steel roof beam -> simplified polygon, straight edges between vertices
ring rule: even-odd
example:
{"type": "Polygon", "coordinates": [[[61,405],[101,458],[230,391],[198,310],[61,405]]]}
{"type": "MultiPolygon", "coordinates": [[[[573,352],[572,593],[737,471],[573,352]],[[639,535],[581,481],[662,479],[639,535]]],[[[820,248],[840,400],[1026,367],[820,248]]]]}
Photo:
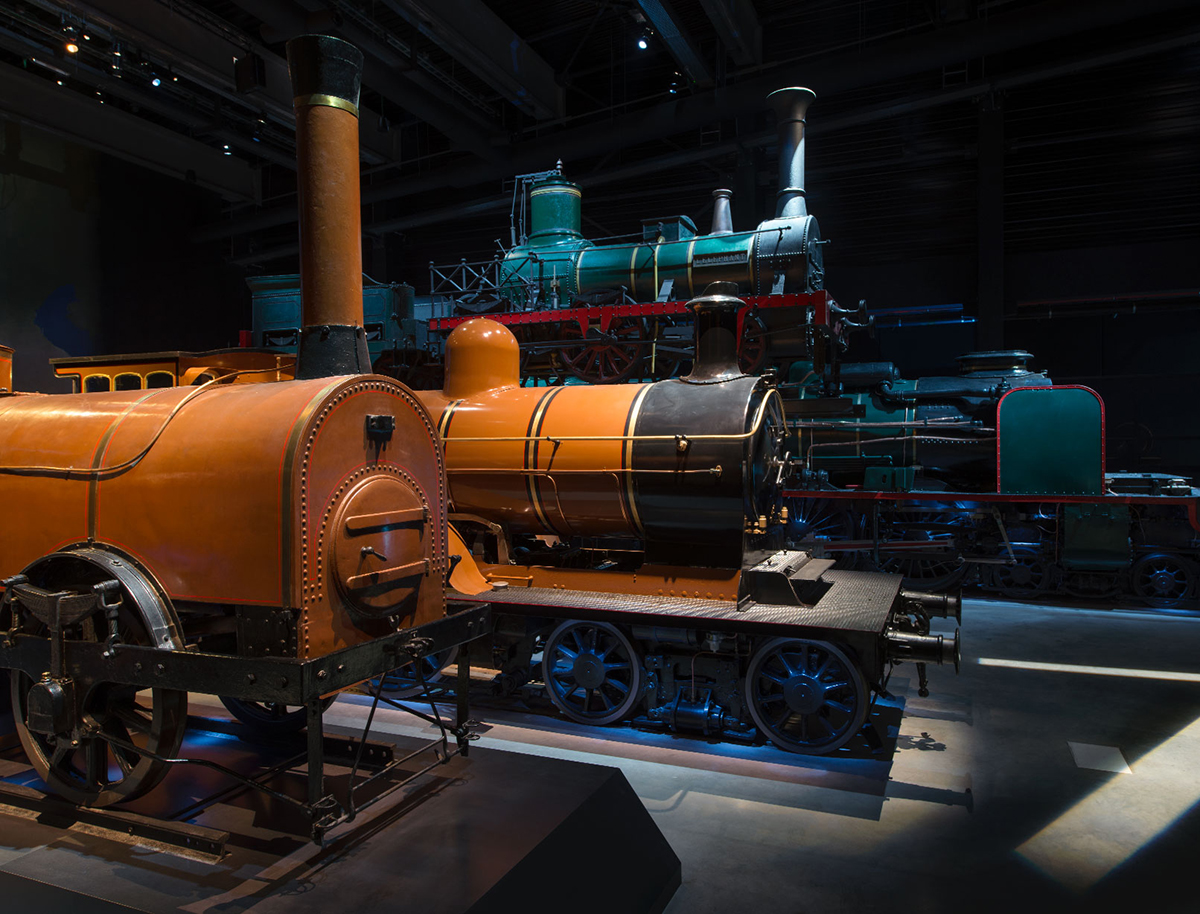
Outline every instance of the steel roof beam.
{"type": "MultiPolygon", "coordinates": [[[[219,35],[169,6],[144,0],[73,0],[69,4],[43,0],[32,0],[40,7],[55,11],[64,10],[103,27],[171,66],[172,72],[251,109],[258,109],[278,123],[289,127],[295,123],[286,61],[263,46],[249,40],[237,41],[230,35],[219,35]],[[237,93],[232,59],[253,52],[263,59],[266,73],[265,88],[247,95],[237,93]]],[[[379,116],[365,111],[363,119],[370,128],[360,130],[361,158],[372,165],[396,160],[391,141],[374,129],[379,116]]]]}
{"type": "Polygon", "coordinates": [[[564,92],[556,82],[554,69],[480,0],[383,0],[386,5],[495,89],[517,108],[540,120],[562,117],[564,111],[564,92]]]}
{"type": "Polygon", "coordinates": [[[738,66],[752,66],[762,63],[762,31],[757,15],[750,0],[700,0],[701,4],[717,32],[726,50],[738,66]]]}
{"type": "MultiPolygon", "coordinates": [[[[1154,14],[1192,8],[1195,0],[1143,0],[1136,5],[1120,0],[1093,0],[1083,8],[1072,0],[1051,0],[1045,3],[988,19],[950,26],[933,33],[883,44],[873,51],[869,62],[857,55],[812,60],[760,77],[630,113],[620,120],[569,129],[513,146],[506,164],[468,162],[363,188],[363,203],[379,202],[442,187],[463,187],[548,166],[552,161],[595,155],[684,132],[764,107],[766,94],[779,87],[806,83],[816,87],[822,96],[874,84],[968,59],[1065,37],[1093,27],[1112,26],[1154,14]]],[[[296,218],[294,206],[281,206],[274,210],[199,229],[193,240],[207,240],[292,223],[296,218]]],[[[1152,39],[1143,39],[1140,46],[1152,46],[1152,39]]]]}
{"type": "Polygon", "coordinates": [[[228,201],[258,202],[260,197],[259,171],[243,160],[101,102],[58,86],[53,81],[32,75],[10,66],[0,67],[0,116],[44,130],[125,160],[215,191],[228,201]]]}
{"type": "Polygon", "coordinates": [[[703,63],[695,46],[687,32],[680,23],[668,0],[637,0],[638,5],[679,66],[682,73],[694,83],[704,86],[712,84],[712,76],[707,66],[703,63]]]}
{"type": "MultiPolygon", "coordinates": [[[[395,104],[441,132],[455,144],[485,159],[496,160],[500,154],[496,126],[478,111],[466,108],[452,90],[437,84],[398,49],[382,42],[363,27],[345,19],[334,27],[326,25],[320,31],[336,35],[356,45],[365,55],[363,84],[379,92],[395,104]]],[[[312,28],[308,12],[290,0],[234,0],[237,4],[269,26],[274,37],[284,40],[309,32],[312,28]]]]}

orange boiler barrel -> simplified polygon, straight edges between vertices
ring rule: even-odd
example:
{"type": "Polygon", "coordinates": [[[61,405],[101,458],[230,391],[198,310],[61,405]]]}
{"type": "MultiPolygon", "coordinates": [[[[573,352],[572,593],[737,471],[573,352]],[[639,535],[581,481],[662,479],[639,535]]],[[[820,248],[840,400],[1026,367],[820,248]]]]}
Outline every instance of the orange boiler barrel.
{"type": "Polygon", "coordinates": [[[769,462],[778,458],[783,418],[777,396],[757,379],[739,375],[693,382],[683,379],[644,384],[520,388],[517,343],[506,327],[482,318],[463,323],[447,338],[445,390],[417,392],[436,418],[445,449],[451,510],[505,525],[512,534],[551,534],[563,537],[633,537],[644,541],[648,562],[740,568],[746,513],[760,511],[769,462]]]}
{"type": "Polygon", "coordinates": [[[83,542],[102,545],[140,565],[177,605],[214,605],[294,611],[297,619],[299,657],[315,656],[393,630],[439,618],[445,613],[441,580],[447,569],[447,529],[439,506],[444,496],[444,469],[432,419],[407,388],[381,376],[360,376],[244,385],[213,382],[207,386],[61,396],[17,395],[0,399],[0,502],[18,523],[0,525],[0,578],[14,575],[40,557],[83,542]]]}

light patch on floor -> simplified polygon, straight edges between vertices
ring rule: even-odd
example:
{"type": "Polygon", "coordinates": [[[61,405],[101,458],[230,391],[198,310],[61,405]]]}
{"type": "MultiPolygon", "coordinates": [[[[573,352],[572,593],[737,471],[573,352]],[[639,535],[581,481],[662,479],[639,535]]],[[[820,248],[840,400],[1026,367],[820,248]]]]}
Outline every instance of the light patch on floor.
{"type": "Polygon", "coordinates": [[[1133,778],[1114,777],[1016,849],[1018,854],[1064,885],[1079,892],[1086,891],[1160,835],[1200,800],[1200,780],[1194,776],[1195,759],[1200,756],[1200,719],[1196,720],[1132,765],[1133,778]]]}
{"type": "Polygon", "coordinates": [[[979,665],[984,666],[1025,670],[1058,672],[1169,681],[1200,682],[1200,673],[1081,665],[980,657],[977,661],[979,665]]]}
{"type": "Polygon", "coordinates": [[[1128,774],[1132,772],[1119,748],[1115,747],[1068,741],[1069,747],[1077,767],[1110,772],[1128,774]]]}

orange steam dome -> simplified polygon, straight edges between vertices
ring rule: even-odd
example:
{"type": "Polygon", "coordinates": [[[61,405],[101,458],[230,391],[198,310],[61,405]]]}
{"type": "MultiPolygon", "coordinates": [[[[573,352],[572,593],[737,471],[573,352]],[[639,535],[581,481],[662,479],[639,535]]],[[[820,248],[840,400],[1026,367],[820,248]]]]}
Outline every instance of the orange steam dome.
{"type": "Polygon", "coordinates": [[[514,335],[503,324],[484,318],[477,318],[466,322],[451,332],[446,342],[444,395],[450,399],[466,398],[489,390],[519,386],[519,345],[514,335]]]}

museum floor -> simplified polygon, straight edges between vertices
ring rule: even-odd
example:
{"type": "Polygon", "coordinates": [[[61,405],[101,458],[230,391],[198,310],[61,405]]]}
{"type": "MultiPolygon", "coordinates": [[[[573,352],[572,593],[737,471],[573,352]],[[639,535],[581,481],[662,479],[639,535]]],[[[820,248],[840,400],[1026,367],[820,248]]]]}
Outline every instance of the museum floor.
{"type": "MultiPolygon", "coordinates": [[[[861,746],[848,758],[803,758],[774,750],[629,730],[585,728],[543,716],[479,706],[474,714],[486,724],[477,753],[449,775],[479,777],[488,759],[554,758],[620,768],[682,862],[683,884],[666,909],[669,914],[715,912],[1012,911],[1122,911],[1153,906],[1156,911],[1197,911],[1194,871],[1200,816],[1193,806],[1200,797],[1200,671],[1200,618],[1135,611],[1043,607],[969,600],[963,608],[964,659],[960,677],[945,669],[931,669],[931,696],[920,699],[910,666],[899,667],[889,686],[896,702],[879,706],[876,720],[888,736],[880,753],[861,746]]],[[[0,870],[81,890],[85,868],[100,874],[85,888],[106,898],[105,879],[120,887],[131,910],[243,911],[288,910],[285,892],[269,889],[270,867],[243,846],[221,866],[170,863],[162,854],[91,846],[83,835],[61,842],[43,824],[31,822],[15,831],[0,829],[0,870]],[[258,903],[237,887],[243,881],[274,897],[258,903]],[[194,889],[204,883],[210,893],[204,900],[194,889]]],[[[327,716],[328,728],[349,733],[369,710],[365,696],[342,696],[327,716]]],[[[429,732],[397,712],[384,710],[377,715],[377,736],[407,740],[429,732]]],[[[622,877],[570,853],[581,894],[597,883],[622,877]]],[[[449,793],[432,793],[404,814],[415,835],[449,793]]],[[[534,893],[524,911],[570,914],[571,898],[534,893]]],[[[401,854],[387,873],[371,868],[374,879],[421,878],[412,855],[401,854]]],[[[345,894],[345,906],[369,914],[370,902],[345,894]]],[[[527,797],[538,785],[521,784],[511,789],[527,797]]],[[[216,711],[198,700],[192,713],[216,711]]]]}
{"type": "MultiPolygon", "coordinates": [[[[893,724],[882,758],[806,759],[769,748],[714,745],[692,738],[580,727],[540,717],[481,709],[478,715],[492,725],[478,745],[620,767],[683,863],[683,884],[666,910],[670,914],[713,912],[976,911],[987,910],[1125,911],[1153,903],[1158,911],[1200,911],[1200,891],[1194,876],[1200,824],[1200,671],[1200,618],[1147,612],[1048,607],[968,599],[963,610],[964,659],[959,677],[946,668],[931,668],[931,696],[920,699],[911,666],[899,666],[889,686],[905,714],[882,712],[893,724]]],[[[620,874],[593,872],[579,860],[580,890],[592,879],[620,879],[620,874]]],[[[339,703],[338,713],[355,718],[365,711],[348,700],[339,703]]]]}

